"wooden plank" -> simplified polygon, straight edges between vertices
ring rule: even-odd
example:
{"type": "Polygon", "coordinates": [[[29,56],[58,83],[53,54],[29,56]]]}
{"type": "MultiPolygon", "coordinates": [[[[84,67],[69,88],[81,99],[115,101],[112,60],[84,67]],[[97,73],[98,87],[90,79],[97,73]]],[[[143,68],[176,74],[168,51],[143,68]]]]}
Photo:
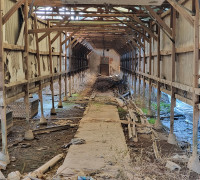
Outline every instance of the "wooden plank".
{"type": "MultiPolygon", "coordinates": [[[[172,71],[171,72],[171,76],[172,82],[175,82],[175,70],[176,66],[175,62],[176,56],[175,42],[176,36],[176,11],[172,6],[171,10],[172,14],[171,12],[172,19],[171,17],[172,33],[172,40],[173,38],[174,42],[172,42],[172,53],[171,57],[172,63],[171,67],[172,71]]],[[[170,134],[173,135],[174,133],[174,108],[176,103],[175,94],[176,89],[172,86],[171,89],[171,104],[170,111],[171,109],[170,114],[170,134]]],[[[173,143],[175,142],[169,141],[167,142],[172,143],[173,143]]]]}
{"type": "Polygon", "coordinates": [[[199,29],[200,31],[199,24],[199,1],[197,0],[195,0],[195,4],[196,12],[194,24],[194,48],[193,67],[193,95],[192,99],[193,103],[193,148],[192,148],[193,150],[191,159],[190,159],[188,164],[188,168],[197,172],[198,173],[200,173],[200,170],[198,166],[198,168],[194,167],[194,163],[198,165],[197,166],[199,165],[198,152],[198,124],[200,113],[200,111],[198,107],[199,101],[199,96],[195,94],[195,88],[198,88],[198,84],[199,68],[199,29]]]}
{"type": "MultiPolygon", "coordinates": [[[[25,38],[24,39],[25,43],[24,41],[25,47],[25,58],[24,56],[25,60],[26,67],[25,76],[26,80],[29,81],[29,47],[28,30],[28,24],[29,26],[28,17],[28,3],[29,2],[25,1],[24,14],[24,19],[25,23],[24,34],[25,38]]],[[[25,96],[24,100],[26,108],[26,120],[29,121],[29,109],[30,105],[29,100],[29,83],[27,83],[25,92],[25,96]]]]}
{"type": "MultiPolygon", "coordinates": [[[[42,88],[42,84],[40,80],[39,83],[39,87],[38,94],[40,102],[41,118],[41,119],[40,123],[42,124],[46,124],[44,116],[44,110],[43,103],[42,88]]],[[[40,60],[40,53],[39,46],[38,35],[39,34],[35,33],[36,47],[36,53],[38,69],[38,76],[41,77],[41,73],[40,60]]],[[[35,14],[34,19],[34,28],[37,29],[37,18],[35,14]]]]}
{"type": "MultiPolygon", "coordinates": [[[[155,1],[149,0],[144,0],[140,1],[136,0],[126,0],[122,1],[114,0],[80,0],[65,0],[61,1],[43,0],[35,0],[34,5],[37,6],[59,6],[68,5],[68,6],[72,5],[74,8],[74,5],[86,5],[84,6],[88,7],[88,5],[92,5],[101,6],[99,5],[105,6],[105,4],[115,5],[119,6],[120,5],[131,5],[129,6],[136,5],[157,5],[157,6],[161,5],[164,1],[165,0],[159,0],[155,1]]],[[[29,3],[33,2],[31,1],[33,0],[29,0],[29,3]]]]}

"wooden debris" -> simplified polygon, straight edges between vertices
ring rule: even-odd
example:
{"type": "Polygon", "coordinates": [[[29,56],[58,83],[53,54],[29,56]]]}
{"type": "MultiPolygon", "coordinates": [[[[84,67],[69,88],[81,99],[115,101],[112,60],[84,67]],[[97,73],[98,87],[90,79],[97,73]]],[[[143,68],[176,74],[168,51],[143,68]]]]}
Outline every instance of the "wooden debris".
{"type": "Polygon", "coordinates": [[[161,160],[161,158],[160,153],[159,153],[157,144],[158,136],[156,132],[152,129],[152,135],[151,133],[153,144],[153,148],[156,159],[161,160]]]}
{"type": "MultiPolygon", "coordinates": [[[[45,119],[50,120],[67,120],[78,119],[82,119],[84,117],[76,117],[62,118],[56,118],[58,117],[53,118],[55,117],[49,118],[48,117],[45,119]]],[[[39,120],[41,119],[30,119],[33,121],[39,120]]]]}
{"type": "Polygon", "coordinates": [[[65,154],[60,154],[56,156],[49,161],[33,172],[29,174],[29,175],[24,178],[24,180],[35,178],[41,178],[43,175],[44,174],[48,171],[59,162],[59,161],[63,159],[64,155],[65,154]]]}
{"type": "Polygon", "coordinates": [[[66,125],[62,126],[58,126],[43,128],[35,130],[33,130],[34,135],[41,134],[43,134],[53,132],[63,130],[65,130],[71,127],[70,125],[66,125]]]}
{"type": "Polygon", "coordinates": [[[132,133],[131,124],[130,125],[131,121],[130,117],[127,116],[128,122],[128,129],[129,139],[132,139],[133,135],[132,133]]]}

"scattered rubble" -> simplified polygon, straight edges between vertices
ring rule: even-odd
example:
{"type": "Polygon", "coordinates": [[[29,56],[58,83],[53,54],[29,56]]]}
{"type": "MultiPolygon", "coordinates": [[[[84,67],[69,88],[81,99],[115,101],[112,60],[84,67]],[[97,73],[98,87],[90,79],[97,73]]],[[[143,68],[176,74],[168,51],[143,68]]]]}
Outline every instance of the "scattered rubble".
{"type": "Polygon", "coordinates": [[[7,180],[20,180],[22,176],[19,171],[15,171],[17,172],[12,172],[8,174],[7,180]]]}

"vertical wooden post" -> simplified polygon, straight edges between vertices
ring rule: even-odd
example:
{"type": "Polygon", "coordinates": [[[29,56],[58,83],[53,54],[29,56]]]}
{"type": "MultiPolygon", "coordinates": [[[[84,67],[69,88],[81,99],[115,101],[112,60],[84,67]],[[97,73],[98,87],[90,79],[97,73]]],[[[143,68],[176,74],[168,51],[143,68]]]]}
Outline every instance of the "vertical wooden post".
{"type": "Polygon", "coordinates": [[[75,62],[74,53],[73,50],[71,55],[73,55],[71,58],[71,70],[72,74],[71,79],[71,83],[72,95],[74,92],[74,64],[75,62]]]}
{"type": "Polygon", "coordinates": [[[199,106],[198,108],[199,100],[199,96],[195,94],[195,88],[198,88],[199,67],[199,1],[197,0],[195,0],[195,4],[196,12],[194,24],[194,36],[195,34],[194,43],[194,50],[193,69],[193,150],[191,158],[189,159],[188,166],[189,169],[194,171],[200,174],[200,166],[198,152],[198,130],[199,112],[199,106]]]}
{"type": "MultiPolygon", "coordinates": [[[[149,50],[149,75],[153,74],[152,73],[152,38],[150,35],[149,50]]],[[[149,80],[149,91],[148,106],[148,114],[151,115],[152,115],[151,106],[151,101],[152,87],[152,82],[150,77],[149,80]]],[[[150,26],[149,26],[151,30],[152,28],[152,24],[150,21],[150,26]]]]}
{"type": "MultiPolygon", "coordinates": [[[[175,83],[175,64],[176,52],[175,45],[176,29],[176,11],[172,6],[171,11],[172,31],[172,40],[173,38],[174,42],[172,42],[172,53],[171,57],[172,61],[172,67],[171,65],[172,71],[171,77],[173,83],[174,81],[175,83]]],[[[176,137],[174,133],[174,109],[176,101],[175,96],[175,90],[176,90],[172,85],[171,90],[171,103],[170,120],[170,132],[168,138],[168,143],[173,144],[177,144],[176,137]]]]}
{"type": "MultiPolygon", "coordinates": [[[[38,93],[40,102],[41,113],[40,124],[47,124],[47,121],[45,117],[44,118],[43,102],[42,89],[42,85],[40,80],[39,82],[39,89],[38,93]]],[[[39,46],[38,37],[38,33],[35,33],[36,45],[36,54],[38,66],[38,75],[40,78],[41,74],[40,61],[40,55],[39,46]]],[[[34,19],[34,28],[37,29],[37,17],[35,14],[34,19]]]]}
{"type": "MultiPolygon", "coordinates": [[[[50,87],[52,95],[52,102],[51,115],[56,115],[55,105],[54,100],[54,86],[53,73],[54,75],[53,66],[52,51],[51,36],[52,35],[48,34],[48,38],[49,52],[50,69],[51,76],[50,83],[50,87]]],[[[48,28],[50,27],[50,23],[48,20],[48,28]]]]}
{"type": "MultiPolygon", "coordinates": [[[[141,47],[139,47],[139,72],[141,72],[141,47]]],[[[140,96],[141,83],[141,78],[139,73],[139,94],[140,96]]]]}
{"type": "MultiPolygon", "coordinates": [[[[161,129],[162,127],[162,125],[160,119],[160,104],[161,92],[160,87],[160,83],[158,80],[157,85],[157,119],[155,124],[155,128],[157,129],[161,129]]],[[[159,79],[160,75],[160,62],[161,58],[160,49],[160,27],[158,27],[158,33],[157,48],[157,76],[159,79]]]]}
{"type": "Polygon", "coordinates": [[[60,72],[59,79],[59,99],[58,108],[63,108],[62,101],[62,34],[61,32],[60,39],[60,44],[59,42],[60,46],[59,63],[60,65],[59,68],[60,66],[59,71],[60,72]]]}
{"type": "MultiPolygon", "coordinates": [[[[69,82],[69,95],[71,98],[72,94],[72,88],[71,83],[72,85],[71,81],[72,83],[71,77],[72,73],[71,72],[71,64],[72,60],[70,59],[72,58],[71,55],[72,51],[71,53],[71,45],[69,47],[69,78],[68,76],[69,80],[68,78],[69,82]]],[[[69,44],[71,44],[71,38],[70,37],[69,44]]]]}
{"type": "MultiPolygon", "coordinates": [[[[67,92],[68,94],[67,83],[67,57],[68,59],[67,54],[68,47],[67,46],[67,41],[65,44],[65,96],[63,100],[63,101],[67,101],[68,99],[68,95],[67,92]]],[[[67,30],[65,33],[65,38],[67,38],[67,30]]]]}
{"type": "MultiPolygon", "coordinates": [[[[145,67],[146,60],[146,56],[145,49],[146,51],[145,45],[145,41],[144,39],[144,43],[143,56],[143,72],[145,75],[145,68],[146,66],[145,67]]],[[[146,85],[145,80],[145,76],[143,76],[143,104],[145,101],[145,93],[146,85]]]]}
{"type": "Polygon", "coordinates": [[[134,63],[134,97],[136,97],[136,92],[137,78],[136,70],[137,66],[136,68],[137,54],[135,50],[135,53],[134,60],[135,58],[134,63]]]}
{"type": "Polygon", "coordinates": [[[0,0],[0,80],[0,114],[1,124],[2,142],[2,151],[0,154],[0,165],[1,167],[1,163],[6,164],[7,164],[10,162],[9,157],[7,143],[7,131],[6,114],[6,99],[5,82],[5,78],[4,61],[4,51],[3,47],[4,37],[2,20],[4,5],[2,0],[0,0]]]}
{"type": "MultiPolygon", "coordinates": [[[[24,8],[24,19],[25,23],[24,32],[25,50],[24,56],[25,60],[26,67],[25,76],[26,80],[29,80],[29,60],[28,62],[29,56],[29,48],[28,31],[28,4],[27,0],[26,0],[24,8]]],[[[28,123],[29,121],[30,116],[29,113],[30,115],[29,108],[30,107],[29,100],[29,83],[27,83],[25,93],[25,97],[24,99],[26,107],[26,119],[28,123]]]]}
{"type": "Polygon", "coordinates": [[[132,89],[134,85],[134,49],[132,49],[131,55],[132,59],[132,64],[131,62],[132,65],[131,70],[132,74],[131,72],[132,76],[132,89]]]}

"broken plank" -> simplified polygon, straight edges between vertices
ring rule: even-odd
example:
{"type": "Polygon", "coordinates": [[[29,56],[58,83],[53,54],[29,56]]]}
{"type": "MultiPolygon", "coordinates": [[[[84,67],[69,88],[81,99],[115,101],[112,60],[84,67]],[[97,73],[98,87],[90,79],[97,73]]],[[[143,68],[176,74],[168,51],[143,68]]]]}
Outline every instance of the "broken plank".
{"type": "Polygon", "coordinates": [[[43,134],[57,131],[64,130],[65,130],[71,127],[70,125],[65,125],[63,126],[58,126],[50,127],[39,129],[33,130],[34,135],[41,134],[43,134]]]}

